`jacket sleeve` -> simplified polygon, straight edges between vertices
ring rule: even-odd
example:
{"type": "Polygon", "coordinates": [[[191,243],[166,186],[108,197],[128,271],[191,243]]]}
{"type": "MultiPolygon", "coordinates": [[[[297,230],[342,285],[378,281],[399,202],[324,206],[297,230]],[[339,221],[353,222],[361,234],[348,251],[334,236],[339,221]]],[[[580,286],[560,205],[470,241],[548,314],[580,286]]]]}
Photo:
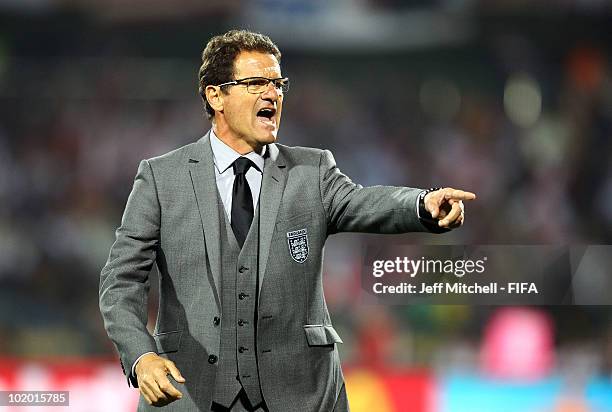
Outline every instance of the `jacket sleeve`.
{"type": "Polygon", "coordinates": [[[417,213],[417,204],[418,196],[423,189],[404,187],[380,186],[364,187],[354,183],[338,169],[331,152],[324,150],[321,155],[319,167],[319,178],[322,203],[327,216],[328,228],[328,234],[340,232],[359,232],[391,234],[428,231],[427,227],[419,220],[417,213]]]}
{"type": "Polygon", "coordinates": [[[131,374],[131,367],[139,356],[146,352],[156,352],[156,346],[146,327],[147,321],[147,306],[149,286],[149,274],[156,258],[156,252],[159,241],[160,210],[152,167],[146,159],[140,163],[134,183],[125,208],[120,227],[116,231],[116,239],[111,248],[108,260],[101,272],[99,290],[99,304],[106,331],[116,347],[120,357],[123,370],[132,386],[137,387],[137,382],[131,374]]]}

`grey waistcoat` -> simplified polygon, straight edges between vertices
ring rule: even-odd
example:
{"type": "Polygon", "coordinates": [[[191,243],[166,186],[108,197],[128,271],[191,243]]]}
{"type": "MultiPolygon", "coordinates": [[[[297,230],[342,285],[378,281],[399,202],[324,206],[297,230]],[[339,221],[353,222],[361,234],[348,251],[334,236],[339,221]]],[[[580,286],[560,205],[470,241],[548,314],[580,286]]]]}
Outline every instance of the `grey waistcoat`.
{"type": "Polygon", "coordinates": [[[252,224],[242,249],[238,245],[219,196],[217,200],[220,218],[220,232],[222,281],[221,306],[222,304],[220,353],[213,400],[222,405],[229,407],[242,387],[245,391],[251,404],[255,406],[262,402],[256,354],[257,284],[258,267],[259,207],[256,208],[252,224]]]}

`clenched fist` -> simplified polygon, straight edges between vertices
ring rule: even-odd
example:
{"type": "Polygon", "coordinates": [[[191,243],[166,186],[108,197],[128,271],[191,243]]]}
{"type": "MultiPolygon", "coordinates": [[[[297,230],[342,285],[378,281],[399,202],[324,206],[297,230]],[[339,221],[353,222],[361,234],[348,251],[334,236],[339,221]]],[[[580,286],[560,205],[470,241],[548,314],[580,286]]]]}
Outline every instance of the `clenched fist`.
{"type": "Polygon", "coordinates": [[[182,398],[182,393],[173,386],[167,376],[169,373],[177,383],[184,383],[185,381],[175,364],[171,361],[153,353],[142,356],[136,365],[135,370],[140,391],[149,405],[158,406],[163,406],[182,398]]]}

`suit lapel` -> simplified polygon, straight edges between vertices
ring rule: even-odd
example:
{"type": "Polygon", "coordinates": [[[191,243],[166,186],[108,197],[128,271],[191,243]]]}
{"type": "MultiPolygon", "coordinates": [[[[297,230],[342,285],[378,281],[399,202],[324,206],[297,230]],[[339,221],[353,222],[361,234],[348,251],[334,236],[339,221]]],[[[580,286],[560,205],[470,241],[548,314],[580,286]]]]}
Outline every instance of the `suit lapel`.
{"type": "Polygon", "coordinates": [[[265,273],[270,250],[271,241],[275,227],[277,214],[279,208],[286,182],[287,174],[285,160],[275,144],[268,144],[268,152],[266,156],[259,200],[260,226],[259,253],[259,290],[260,292],[265,273]]]}
{"type": "Polygon", "coordinates": [[[217,191],[212,150],[210,144],[210,131],[206,135],[199,139],[189,159],[189,166],[190,174],[197,200],[197,204],[202,222],[205,239],[206,252],[209,260],[215,289],[214,292],[217,302],[218,307],[221,308],[221,303],[219,294],[220,288],[220,274],[221,270],[220,249],[220,231],[219,212],[217,200],[217,191]]]}

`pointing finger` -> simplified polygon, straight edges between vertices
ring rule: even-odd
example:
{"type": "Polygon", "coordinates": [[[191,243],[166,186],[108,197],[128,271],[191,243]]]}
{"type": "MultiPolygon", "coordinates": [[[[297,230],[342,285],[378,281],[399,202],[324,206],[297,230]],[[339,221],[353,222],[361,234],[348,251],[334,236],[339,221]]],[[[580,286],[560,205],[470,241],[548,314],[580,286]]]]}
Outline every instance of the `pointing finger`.
{"type": "Polygon", "coordinates": [[[452,190],[445,191],[444,195],[445,199],[466,200],[473,200],[477,197],[474,193],[461,190],[457,189],[450,189],[452,190]]]}

